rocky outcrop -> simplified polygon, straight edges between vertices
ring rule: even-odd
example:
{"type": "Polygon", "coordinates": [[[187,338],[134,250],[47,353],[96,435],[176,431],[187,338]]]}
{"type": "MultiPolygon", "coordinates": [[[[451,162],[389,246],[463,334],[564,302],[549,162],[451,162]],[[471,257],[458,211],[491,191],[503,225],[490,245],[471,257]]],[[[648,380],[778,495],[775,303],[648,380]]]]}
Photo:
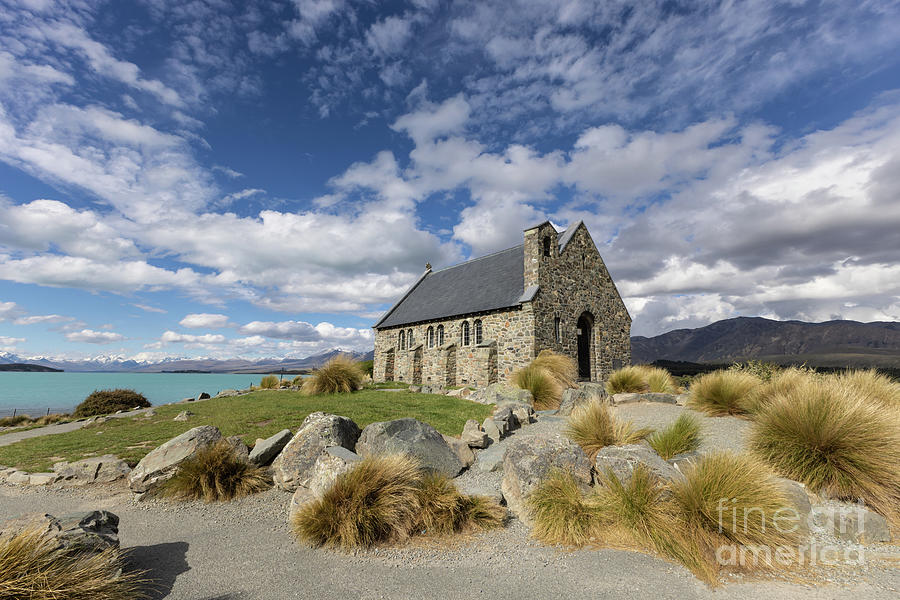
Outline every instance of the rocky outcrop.
{"type": "Polygon", "coordinates": [[[683,474],[665,461],[645,442],[621,446],[608,446],[600,450],[595,457],[595,469],[598,474],[604,474],[611,472],[621,482],[626,486],[630,481],[633,473],[638,466],[642,465],[649,470],[651,474],[663,481],[669,481],[680,480],[684,478],[683,474]]]}
{"type": "Polygon", "coordinates": [[[343,447],[337,446],[323,449],[309,473],[309,475],[295,491],[290,503],[289,512],[290,518],[304,504],[320,497],[331,487],[339,475],[351,469],[362,460],[360,456],[343,447]]]}
{"type": "Polygon", "coordinates": [[[129,486],[135,493],[145,493],[153,490],[173,476],[177,468],[181,463],[195,455],[198,451],[222,439],[221,434],[217,428],[212,426],[201,426],[189,430],[156,448],[144,457],[129,475],[129,486]]]}
{"type": "Polygon", "coordinates": [[[261,465],[267,465],[278,455],[292,438],[292,434],[289,429],[285,429],[264,440],[258,439],[249,455],[249,460],[252,464],[261,465]]]}
{"type": "Polygon", "coordinates": [[[372,455],[402,453],[417,459],[425,469],[454,478],[463,468],[463,464],[438,431],[426,423],[410,418],[405,418],[391,421],[372,423],[363,430],[356,447],[357,454],[364,457],[372,455]]]}
{"type": "Polygon", "coordinates": [[[272,466],[275,485],[288,491],[295,491],[300,485],[305,485],[320,454],[327,447],[340,446],[350,450],[354,448],[360,435],[359,427],[349,418],[321,412],[315,412],[306,417],[297,432],[275,459],[272,466]]]}
{"type": "Polygon", "coordinates": [[[113,455],[106,455],[98,457],[93,457],[73,462],[61,462],[54,464],[53,471],[59,476],[59,480],[70,485],[84,485],[92,483],[108,483],[128,476],[131,470],[125,461],[113,455]]]}
{"type": "Polygon", "coordinates": [[[525,503],[528,496],[552,470],[559,469],[570,471],[577,481],[587,489],[591,483],[591,464],[584,452],[577,444],[559,435],[553,434],[523,435],[521,439],[511,438],[503,458],[503,476],[501,487],[509,509],[523,521],[527,523],[531,521],[525,503]]]}
{"type": "Polygon", "coordinates": [[[119,518],[111,512],[95,510],[70,514],[59,518],[46,514],[37,514],[25,515],[6,522],[0,528],[0,538],[14,534],[27,528],[34,528],[40,531],[44,536],[52,539],[58,543],[58,548],[66,550],[99,552],[111,548],[119,548],[118,530],[119,518]]]}

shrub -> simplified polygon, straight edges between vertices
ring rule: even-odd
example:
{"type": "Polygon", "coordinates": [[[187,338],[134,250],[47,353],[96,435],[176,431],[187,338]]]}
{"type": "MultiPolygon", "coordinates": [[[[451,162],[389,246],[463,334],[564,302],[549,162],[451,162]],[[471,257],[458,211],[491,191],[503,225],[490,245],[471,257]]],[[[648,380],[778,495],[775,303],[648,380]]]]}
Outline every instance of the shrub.
{"type": "Polygon", "coordinates": [[[527,506],[533,521],[532,535],[537,539],[549,544],[557,544],[569,547],[582,547],[599,536],[600,516],[597,507],[585,498],[573,476],[566,471],[552,471],[527,498],[527,506]]]}
{"type": "Polygon", "coordinates": [[[559,354],[549,350],[542,350],[536,358],[531,362],[531,366],[537,369],[543,370],[553,378],[561,389],[565,389],[576,385],[578,377],[578,370],[576,362],[570,357],[565,355],[559,354]]]}
{"type": "Polygon", "coordinates": [[[123,410],[130,410],[136,407],[145,408],[152,406],[142,394],[130,389],[113,389],[111,390],[95,390],[81,403],[75,409],[73,416],[79,418],[108,414],[123,410]]]}
{"type": "Polygon", "coordinates": [[[29,415],[21,414],[17,414],[19,415],[0,418],[0,427],[14,427],[33,422],[29,415]]]}
{"type": "Polygon", "coordinates": [[[291,379],[290,381],[286,379],[279,382],[279,387],[282,389],[287,389],[293,386],[291,379]]]}
{"type": "Polygon", "coordinates": [[[337,355],[331,359],[318,369],[309,377],[304,380],[302,388],[303,392],[310,395],[321,394],[345,393],[355,391],[363,386],[364,374],[358,363],[352,360],[348,355],[337,355]]]}
{"type": "Polygon", "coordinates": [[[705,455],[685,469],[685,479],[673,482],[673,492],[682,512],[691,525],[705,529],[712,533],[720,533],[734,543],[747,546],[759,545],[773,548],[798,542],[798,536],[795,531],[799,523],[788,519],[799,516],[782,490],[775,475],[762,463],[748,456],[723,451],[705,455]]]}
{"type": "Polygon", "coordinates": [[[754,452],[786,477],[803,482],[813,490],[833,497],[851,500],[860,498],[895,523],[900,523],[900,436],[900,419],[882,405],[868,399],[859,392],[832,379],[810,381],[773,399],[757,416],[749,441],[754,452]]]}
{"type": "Polygon", "coordinates": [[[881,404],[887,408],[895,410],[900,409],[900,385],[876,370],[856,370],[843,372],[833,378],[837,385],[848,387],[868,399],[881,404]]]}
{"type": "Polygon", "coordinates": [[[729,372],[739,372],[751,375],[765,382],[770,380],[782,371],[782,367],[776,364],[754,360],[750,360],[745,363],[735,363],[728,368],[729,372]]]}
{"type": "Polygon", "coordinates": [[[263,389],[278,389],[280,381],[276,375],[266,375],[262,377],[260,382],[259,387],[263,389]]]}
{"type": "Polygon", "coordinates": [[[374,373],[374,359],[369,359],[367,360],[359,361],[359,365],[365,375],[372,377],[374,373]]]}
{"type": "Polygon", "coordinates": [[[752,415],[758,413],[777,396],[790,392],[797,387],[805,384],[812,375],[810,371],[795,367],[791,367],[772,375],[768,380],[754,388],[741,402],[742,409],[752,415]]]}
{"type": "Polygon", "coordinates": [[[755,391],[760,384],[760,380],[753,375],[739,371],[716,371],[706,374],[695,380],[690,389],[690,398],[687,406],[714,416],[742,414],[746,412],[745,404],[750,395],[755,391]]]}
{"type": "Polygon", "coordinates": [[[533,362],[527,366],[513,373],[512,380],[517,387],[530,391],[534,399],[534,406],[536,410],[550,410],[559,407],[561,399],[562,390],[556,379],[545,370],[535,366],[533,362]]]}
{"type": "Polygon", "coordinates": [[[55,413],[53,414],[45,415],[38,418],[34,420],[34,424],[43,426],[53,424],[68,419],[69,415],[65,414],[55,413]]]}
{"type": "Polygon", "coordinates": [[[292,379],[291,384],[292,387],[302,387],[305,378],[301,375],[297,375],[292,379]]]}
{"type": "Polygon", "coordinates": [[[602,400],[594,400],[576,410],[569,419],[565,431],[566,435],[580,446],[592,461],[598,452],[603,448],[610,445],[622,445],[635,443],[648,436],[653,431],[649,429],[638,429],[629,421],[619,421],[611,413],[607,405],[602,400]]]}
{"type": "Polygon", "coordinates": [[[662,368],[647,365],[638,367],[643,373],[648,391],[654,393],[676,393],[678,389],[677,384],[668,371],[662,368]]]}
{"type": "Polygon", "coordinates": [[[462,495],[450,480],[445,476],[428,473],[422,477],[419,490],[419,502],[420,508],[416,525],[413,530],[435,535],[446,535],[467,531],[473,531],[494,528],[503,524],[507,512],[497,504],[482,497],[462,495]]]}
{"type": "Polygon", "coordinates": [[[617,370],[610,374],[608,381],[606,383],[606,389],[608,394],[612,395],[620,393],[636,393],[648,391],[648,386],[644,376],[644,371],[637,367],[633,366],[628,366],[617,370]]]}
{"type": "Polygon", "coordinates": [[[701,441],[700,424],[697,418],[687,413],[682,413],[677,420],[662,430],[653,433],[647,439],[650,445],[663,459],[667,460],[679,454],[693,451],[699,448],[701,441]]]}
{"type": "Polygon", "coordinates": [[[148,583],[143,572],[123,572],[125,565],[125,552],[118,549],[109,549],[99,553],[67,552],[60,549],[56,541],[34,528],[29,528],[0,538],[0,598],[10,599],[53,600],[64,598],[68,600],[134,600],[148,597],[141,589],[148,583]]]}
{"type": "Polygon", "coordinates": [[[271,485],[265,470],[242,460],[226,440],[221,440],[216,443],[200,450],[193,456],[180,464],[174,476],[165,483],[162,489],[164,495],[175,498],[187,500],[201,499],[207,502],[230,500],[234,498],[246,496],[266,489],[271,485]]]}

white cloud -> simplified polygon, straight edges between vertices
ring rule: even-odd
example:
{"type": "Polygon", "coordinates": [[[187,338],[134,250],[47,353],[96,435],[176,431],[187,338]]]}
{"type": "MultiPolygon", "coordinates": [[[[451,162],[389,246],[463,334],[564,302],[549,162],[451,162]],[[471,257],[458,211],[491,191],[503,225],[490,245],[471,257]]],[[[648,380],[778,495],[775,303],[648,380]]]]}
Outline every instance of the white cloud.
{"type": "Polygon", "coordinates": [[[35,315],[20,317],[14,320],[14,324],[19,325],[27,325],[47,323],[60,323],[72,321],[75,318],[54,314],[48,315],[35,315]]]}
{"type": "Polygon", "coordinates": [[[412,34],[412,23],[410,19],[397,16],[391,16],[372,24],[366,34],[366,41],[371,49],[381,55],[389,56],[397,53],[403,49],[412,34]]]}
{"type": "Polygon", "coordinates": [[[13,319],[20,316],[23,311],[19,308],[15,302],[10,302],[0,302],[0,322],[13,319]]]}
{"type": "Polygon", "coordinates": [[[96,344],[103,344],[112,343],[125,340],[125,336],[118,333],[107,331],[97,331],[89,329],[82,329],[84,330],[70,332],[65,334],[66,339],[72,342],[78,342],[96,344]]]}
{"type": "Polygon", "coordinates": [[[164,343],[208,344],[221,344],[226,342],[226,336],[219,334],[207,334],[199,335],[183,334],[172,331],[165,331],[159,340],[164,343]]]}
{"type": "Polygon", "coordinates": [[[167,310],[157,307],[147,305],[138,303],[135,303],[131,305],[146,312],[156,313],[161,314],[167,314],[168,312],[167,310]]]}
{"type": "Polygon", "coordinates": [[[206,313],[193,313],[185,316],[179,323],[181,326],[189,328],[223,328],[229,326],[229,319],[227,315],[206,313]]]}
{"type": "Polygon", "coordinates": [[[4,336],[0,335],[0,351],[7,352],[13,352],[17,351],[17,346],[26,342],[26,338],[20,338],[16,337],[4,336]]]}

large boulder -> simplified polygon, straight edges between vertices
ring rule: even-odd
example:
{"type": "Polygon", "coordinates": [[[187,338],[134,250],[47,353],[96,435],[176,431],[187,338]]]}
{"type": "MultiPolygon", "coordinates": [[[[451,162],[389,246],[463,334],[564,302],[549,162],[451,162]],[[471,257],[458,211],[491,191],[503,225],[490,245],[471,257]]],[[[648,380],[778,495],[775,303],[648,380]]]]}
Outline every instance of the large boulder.
{"type": "Polygon", "coordinates": [[[475,454],[467,443],[461,439],[441,434],[444,440],[459,459],[463,465],[464,469],[470,466],[475,462],[475,454]]]}
{"type": "Polygon", "coordinates": [[[528,496],[548,475],[552,471],[558,469],[568,471],[575,477],[576,481],[587,489],[591,482],[591,464],[584,452],[579,446],[570,440],[557,434],[519,435],[509,441],[503,459],[503,476],[501,487],[509,509],[527,524],[531,521],[525,502],[528,496]]]}
{"type": "Polygon", "coordinates": [[[612,473],[622,484],[627,485],[630,481],[634,471],[640,464],[649,470],[651,474],[663,481],[672,481],[684,479],[684,475],[678,470],[664,460],[645,442],[641,443],[621,446],[608,446],[603,448],[597,453],[594,463],[598,474],[612,473]]]}
{"type": "Polygon", "coordinates": [[[483,404],[495,404],[499,405],[508,402],[521,402],[526,404],[533,405],[533,397],[530,391],[521,389],[506,383],[495,383],[489,385],[485,388],[478,390],[467,398],[483,404]]]}
{"type": "Polygon", "coordinates": [[[290,503],[289,512],[289,519],[303,505],[308,502],[319,498],[331,487],[339,475],[351,469],[362,460],[360,456],[342,446],[326,447],[322,450],[308,476],[296,489],[290,503]]]}
{"type": "Polygon", "coordinates": [[[0,538],[14,534],[26,528],[34,528],[40,531],[43,535],[56,541],[60,549],[79,551],[89,551],[98,552],[111,548],[119,548],[118,529],[119,518],[111,512],[97,510],[70,514],[59,518],[46,514],[37,514],[25,515],[6,522],[0,528],[0,538]]]}
{"type": "Polygon", "coordinates": [[[59,476],[60,480],[70,485],[83,485],[91,483],[108,483],[128,476],[131,470],[125,461],[113,455],[106,455],[98,457],[93,457],[73,462],[60,462],[54,464],[53,469],[59,476]]]}
{"type": "Polygon", "coordinates": [[[454,478],[463,468],[463,463],[446,442],[440,433],[430,425],[411,418],[405,418],[391,421],[372,423],[363,430],[356,447],[357,454],[364,456],[403,453],[417,459],[425,469],[454,478]]]}
{"type": "Polygon", "coordinates": [[[602,385],[584,383],[575,388],[569,388],[563,391],[560,406],[556,413],[558,416],[569,416],[577,409],[588,404],[594,400],[601,400],[606,398],[606,393],[602,385]]]}
{"type": "Polygon", "coordinates": [[[129,475],[129,488],[136,493],[143,493],[151,491],[172,477],[180,464],[195,455],[198,451],[211,445],[222,439],[221,433],[215,426],[200,426],[189,430],[156,448],[144,457],[129,475]]]}
{"type": "Polygon", "coordinates": [[[292,438],[292,434],[289,429],[285,429],[264,440],[258,440],[249,454],[249,459],[252,464],[261,465],[267,465],[278,455],[292,438]]]}
{"type": "Polygon", "coordinates": [[[275,485],[287,491],[294,491],[309,477],[318,457],[325,448],[332,446],[340,446],[352,451],[360,435],[360,428],[350,418],[321,412],[315,412],[306,417],[297,432],[273,461],[273,477],[275,485]]]}

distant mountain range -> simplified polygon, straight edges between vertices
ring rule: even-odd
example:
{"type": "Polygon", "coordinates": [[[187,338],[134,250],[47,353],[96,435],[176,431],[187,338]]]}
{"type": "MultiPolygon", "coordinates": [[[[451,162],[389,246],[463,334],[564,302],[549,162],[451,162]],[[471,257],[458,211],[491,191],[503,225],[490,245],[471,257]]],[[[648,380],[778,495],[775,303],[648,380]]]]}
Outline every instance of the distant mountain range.
{"type": "Polygon", "coordinates": [[[756,317],[741,317],[719,321],[701,328],[675,330],[654,337],[632,336],[632,354],[634,363],[648,363],[658,360],[688,361],[702,363],[723,363],[751,359],[761,360],[783,364],[805,363],[811,366],[856,367],[900,367],[900,323],[892,322],[865,323],[843,320],[814,323],[798,321],[778,321],[756,317]]]}
{"type": "Polygon", "coordinates": [[[0,351],[0,365],[8,365],[24,363],[72,372],[138,372],[149,373],[156,372],[195,371],[221,373],[251,373],[308,370],[319,366],[334,356],[340,354],[347,354],[358,360],[372,359],[373,351],[365,353],[344,350],[336,348],[319,354],[303,358],[266,358],[254,360],[236,358],[223,360],[208,358],[169,358],[162,361],[138,361],[122,356],[99,356],[83,360],[70,360],[42,357],[24,357],[0,351]]]}

